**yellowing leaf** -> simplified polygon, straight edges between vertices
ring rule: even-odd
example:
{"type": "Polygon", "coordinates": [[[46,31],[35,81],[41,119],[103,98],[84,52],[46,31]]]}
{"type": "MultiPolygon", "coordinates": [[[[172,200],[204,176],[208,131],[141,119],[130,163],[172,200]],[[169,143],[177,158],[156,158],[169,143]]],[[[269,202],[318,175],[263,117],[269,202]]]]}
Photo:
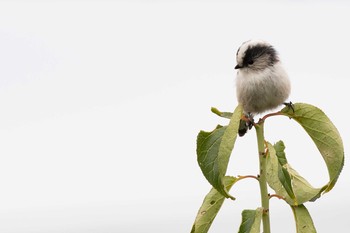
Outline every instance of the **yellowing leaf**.
{"type": "Polygon", "coordinates": [[[298,122],[302,126],[312,139],[320,152],[326,164],[328,170],[329,176],[329,182],[321,189],[326,191],[327,192],[331,190],[335,184],[339,176],[344,164],[344,149],[342,140],[339,133],[337,129],[323,111],[316,107],[308,104],[302,103],[297,103],[293,105],[294,111],[290,107],[286,107],[280,111],[282,114],[291,118],[298,122]]]}
{"type": "Polygon", "coordinates": [[[295,204],[298,205],[314,199],[319,196],[319,195],[322,190],[322,188],[314,188],[306,179],[301,176],[288,164],[285,164],[286,168],[291,178],[293,192],[295,195],[295,204]]]}
{"type": "Polygon", "coordinates": [[[296,224],[297,233],[315,233],[317,232],[314,225],[313,221],[307,209],[304,205],[300,205],[298,206],[291,206],[294,216],[296,224]]]}

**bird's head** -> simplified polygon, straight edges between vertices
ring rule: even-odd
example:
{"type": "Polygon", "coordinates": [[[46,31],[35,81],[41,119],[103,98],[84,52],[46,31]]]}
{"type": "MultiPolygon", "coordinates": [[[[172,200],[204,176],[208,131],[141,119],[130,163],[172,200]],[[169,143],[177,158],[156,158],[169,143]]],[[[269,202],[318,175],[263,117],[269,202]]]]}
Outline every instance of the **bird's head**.
{"type": "Polygon", "coordinates": [[[234,69],[239,69],[253,71],[260,71],[272,66],[279,61],[278,57],[277,52],[271,45],[264,41],[258,40],[250,40],[243,43],[238,50],[236,55],[237,63],[234,69]]]}

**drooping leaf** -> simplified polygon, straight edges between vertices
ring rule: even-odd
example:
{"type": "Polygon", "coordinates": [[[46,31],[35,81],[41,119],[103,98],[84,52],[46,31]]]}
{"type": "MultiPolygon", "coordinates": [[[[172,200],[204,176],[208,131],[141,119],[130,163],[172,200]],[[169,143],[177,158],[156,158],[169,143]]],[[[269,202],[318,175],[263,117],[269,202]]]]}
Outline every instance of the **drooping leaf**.
{"type": "Polygon", "coordinates": [[[242,215],[242,221],[238,233],[260,233],[260,228],[263,211],[263,208],[259,208],[255,210],[243,210],[242,215]]]}
{"type": "Polygon", "coordinates": [[[212,132],[206,132],[202,131],[198,134],[197,141],[197,157],[198,163],[204,175],[211,185],[215,188],[221,193],[227,197],[227,192],[224,187],[221,180],[224,174],[220,169],[218,162],[218,154],[220,145],[224,134],[228,126],[222,126],[218,125],[212,132]]]}
{"type": "Polygon", "coordinates": [[[305,130],[312,139],[320,152],[326,164],[328,170],[329,176],[329,181],[323,188],[324,192],[330,191],[334,186],[339,176],[344,164],[344,149],[342,140],[340,135],[337,129],[323,111],[316,107],[309,104],[301,103],[297,103],[293,105],[294,111],[290,107],[286,107],[281,110],[282,114],[291,118],[298,122],[305,130]]]}
{"type": "Polygon", "coordinates": [[[282,141],[281,141],[277,143],[274,148],[269,142],[268,144],[269,154],[267,164],[267,180],[270,187],[275,190],[276,194],[285,197],[285,199],[290,205],[294,205],[296,206],[308,201],[313,200],[319,196],[323,188],[316,188],[312,187],[308,181],[298,174],[288,163],[284,153],[284,145],[282,141]],[[278,151],[279,157],[277,157],[276,152],[276,148],[278,151]]]}
{"type": "Polygon", "coordinates": [[[315,233],[317,232],[314,225],[313,221],[307,209],[304,205],[300,205],[298,206],[291,206],[294,216],[296,224],[297,233],[315,233]]]}
{"type": "MultiPolygon", "coordinates": [[[[209,229],[216,216],[222,205],[225,199],[225,197],[221,194],[214,188],[211,189],[211,190],[206,196],[199,210],[192,228],[191,233],[204,233],[208,232],[209,229]]],[[[227,177],[227,176],[223,178],[223,180],[226,190],[231,190],[230,189],[236,181],[238,179],[234,177],[227,177]]]]}
{"type": "Polygon", "coordinates": [[[222,180],[226,173],[227,168],[229,160],[235,141],[237,137],[238,128],[240,119],[242,115],[242,108],[239,104],[232,115],[232,116],[228,126],[222,126],[218,125],[214,130],[210,132],[200,131],[197,137],[197,160],[200,167],[204,175],[211,185],[224,196],[229,198],[234,199],[233,197],[229,195],[223,184],[222,180]]]}

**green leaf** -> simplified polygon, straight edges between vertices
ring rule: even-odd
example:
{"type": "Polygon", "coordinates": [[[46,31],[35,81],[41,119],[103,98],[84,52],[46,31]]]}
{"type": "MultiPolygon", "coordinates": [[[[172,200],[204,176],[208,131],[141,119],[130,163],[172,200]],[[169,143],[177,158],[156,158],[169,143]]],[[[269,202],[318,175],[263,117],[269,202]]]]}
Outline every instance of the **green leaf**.
{"type": "Polygon", "coordinates": [[[298,233],[315,233],[317,232],[314,225],[313,221],[307,209],[304,205],[300,205],[298,206],[291,206],[291,208],[292,208],[296,224],[297,232],[298,233]]]}
{"type": "Polygon", "coordinates": [[[260,228],[263,211],[263,208],[259,208],[255,210],[243,210],[242,215],[242,221],[238,233],[260,233],[260,228]]]}
{"type": "Polygon", "coordinates": [[[217,109],[218,108],[212,107],[211,110],[213,113],[219,116],[224,118],[231,119],[233,113],[229,112],[222,112],[217,109]]]}
{"type": "Polygon", "coordinates": [[[293,169],[289,164],[286,164],[286,168],[291,178],[293,191],[295,195],[295,201],[294,205],[298,205],[304,203],[308,201],[312,201],[319,197],[321,192],[322,192],[323,188],[314,188],[308,181],[298,174],[298,172],[293,169]]]}
{"type": "Polygon", "coordinates": [[[315,188],[310,185],[308,181],[301,176],[287,162],[284,151],[284,145],[282,141],[280,141],[274,145],[274,148],[269,142],[268,145],[269,154],[267,164],[267,180],[270,187],[275,190],[276,194],[285,197],[286,203],[287,201],[290,205],[294,205],[296,206],[308,201],[313,200],[320,195],[323,189],[321,188],[315,188]],[[276,153],[276,148],[279,151],[276,153]],[[279,154],[278,158],[276,154],[279,154]]]}
{"type": "Polygon", "coordinates": [[[292,181],[289,173],[287,169],[279,165],[278,168],[278,177],[282,185],[288,194],[292,199],[296,199],[296,198],[293,191],[292,185],[292,181]]]}
{"type": "Polygon", "coordinates": [[[276,155],[278,159],[279,162],[282,166],[286,164],[287,162],[286,156],[284,150],[285,150],[285,146],[283,142],[284,141],[278,141],[278,142],[274,144],[274,147],[276,151],[276,155]]]}
{"type": "MultiPolygon", "coordinates": [[[[213,187],[209,193],[208,193],[204,199],[203,203],[199,210],[192,228],[191,233],[204,233],[208,232],[209,229],[216,216],[222,205],[225,199],[225,197],[221,194],[214,188],[213,187]]],[[[223,180],[225,186],[227,190],[231,190],[230,189],[237,180],[237,178],[233,177],[224,177],[223,180]]]]}
{"type": "MultiPolygon", "coordinates": [[[[266,177],[268,184],[276,193],[278,195],[285,198],[285,201],[291,205],[295,204],[295,197],[293,192],[289,190],[289,194],[287,191],[285,187],[285,186],[289,186],[287,184],[283,184],[283,183],[288,181],[281,181],[280,172],[281,167],[279,164],[278,158],[277,157],[275,148],[270,144],[272,143],[267,143],[268,149],[268,153],[266,165],[266,177]]],[[[291,186],[291,182],[290,185],[290,189],[292,190],[291,186]]]]}
{"type": "Polygon", "coordinates": [[[302,103],[293,104],[294,112],[290,107],[286,107],[281,110],[281,113],[286,116],[295,120],[302,126],[312,139],[320,152],[326,164],[328,170],[329,176],[329,181],[322,189],[322,191],[327,192],[331,190],[334,186],[340,174],[344,164],[344,149],[342,140],[340,135],[337,129],[323,111],[316,107],[308,104],[302,103]]]}
{"type": "Polygon", "coordinates": [[[232,115],[229,125],[224,127],[219,125],[214,130],[210,132],[200,131],[197,137],[197,160],[200,167],[204,175],[211,185],[224,196],[229,198],[234,199],[233,197],[229,195],[223,184],[222,180],[226,173],[227,168],[230,156],[234,146],[235,141],[237,137],[239,122],[241,118],[242,114],[242,108],[239,104],[232,115]]]}
{"type": "Polygon", "coordinates": [[[291,178],[289,172],[288,174],[288,170],[284,167],[283,166],[287,164],[287,161],[284,150],[285,148],[284,144],[281,140],[274,145],[274,147],[279,164],[278,167],[278,177],[280,181],[290,197],[295,200],[295,196],[293,191],[291,178]]]}

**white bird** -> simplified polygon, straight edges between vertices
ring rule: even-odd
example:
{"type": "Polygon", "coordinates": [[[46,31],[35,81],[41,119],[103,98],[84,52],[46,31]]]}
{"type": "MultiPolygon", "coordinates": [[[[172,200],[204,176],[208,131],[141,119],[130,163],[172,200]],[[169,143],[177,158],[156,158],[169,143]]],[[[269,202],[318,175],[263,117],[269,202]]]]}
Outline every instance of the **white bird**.
{"type": "MultiPolygon", "coordinates": [[[[288,76],[281,63],[276,50],[267,42],[259,40],[250,40],[242,44],[236,53],[237,64],[234,69],[238,69],[236,81],[236,90],[238,102],[243,106],[244,113],[249,119],[253,119],[254,115],[273,109],[285,103],[290,94],[291,86],[288,76]]],[[[240,127],[239,135],[242,136],[246,133],[247,127],[251,128],[251,125],[246,125],[246,127],[240,127]]]]}

